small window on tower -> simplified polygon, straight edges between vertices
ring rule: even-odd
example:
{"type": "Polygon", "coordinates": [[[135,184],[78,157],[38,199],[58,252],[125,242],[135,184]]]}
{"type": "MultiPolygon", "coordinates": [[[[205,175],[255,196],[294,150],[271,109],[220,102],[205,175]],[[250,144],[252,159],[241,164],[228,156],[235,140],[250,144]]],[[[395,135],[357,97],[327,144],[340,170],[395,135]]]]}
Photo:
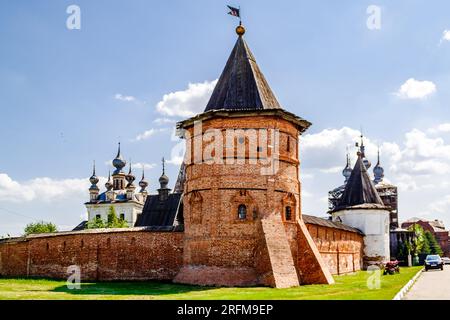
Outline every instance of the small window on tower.
{"type": "Polygon", "coordinates": [[[292,210],[290,206],[287,206],[285,209],[285,220],[288,221],[292,220],[292,210]]]}
{"type": "Polygon", "coordinates": [[[290,152],[290,136],[288,136],[287,139],[287,152],[290,152]]]}
{"type": "Polygon", "coordinates": [[[245,220],[246,218],[247,209],[245,205],[241,204],[240,206],[239,204],[238,211],[238,216],[240,220],[245,220]]]}

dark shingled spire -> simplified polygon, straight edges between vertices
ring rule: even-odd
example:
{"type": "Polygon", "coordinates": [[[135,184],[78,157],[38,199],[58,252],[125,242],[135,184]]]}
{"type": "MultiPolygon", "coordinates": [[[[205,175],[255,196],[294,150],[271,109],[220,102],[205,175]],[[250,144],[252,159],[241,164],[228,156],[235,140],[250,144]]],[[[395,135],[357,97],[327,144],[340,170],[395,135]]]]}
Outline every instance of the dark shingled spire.
{"type": "Polygon", "coordinates": [[[361,153],[359,153],[358,158],[350,177],[348,181],[344,192],[338,203],[337,207],[333,211],[341,210],[350,207],[367,204],[379,205],[381,207],[385,207],[369,176],[367,172],[366,166],[364,164],[361,153]]]}
{"type": "Polygon", "coordinates": [[[240,34],[210,99],[205,111],[216,110],[247,110],[270,109],[281,109],[281,107],[259,68],[253,55],[241,34],[240,34]]]}

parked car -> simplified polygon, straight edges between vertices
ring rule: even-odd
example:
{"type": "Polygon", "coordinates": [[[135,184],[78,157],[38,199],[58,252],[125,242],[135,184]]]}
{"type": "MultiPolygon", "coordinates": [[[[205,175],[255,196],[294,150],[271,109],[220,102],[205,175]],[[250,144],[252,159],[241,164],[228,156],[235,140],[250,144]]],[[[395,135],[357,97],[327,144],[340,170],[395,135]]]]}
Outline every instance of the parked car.
{"type": "Polygon", "coordinates": [[[430,269],[439,269],[443,270],[443,266],[444,264],[440,256],[438,255],[427,255],[426,259],[425,260],[425,271],[427,271],[430,269]]]}
{"type": "Polygon", "coordinates": [[[445,265],[450,264],[450,258],[448,257],[443,257],[441,258],[443,262],[445,265]]]}

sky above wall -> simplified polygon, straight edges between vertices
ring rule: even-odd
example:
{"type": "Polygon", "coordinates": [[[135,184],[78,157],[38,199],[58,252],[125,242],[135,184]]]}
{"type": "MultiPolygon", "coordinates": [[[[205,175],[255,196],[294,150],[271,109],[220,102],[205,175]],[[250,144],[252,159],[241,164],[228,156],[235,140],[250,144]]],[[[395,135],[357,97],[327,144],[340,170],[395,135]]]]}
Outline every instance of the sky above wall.
{"type": "Polygon", "coordinates": [[[234,29],[239,20],[226,14],[228,4],[241,6],[247,41],[269,83],[283,107],[314,123],[301,140],[301,176],[303,192],[303,213],[326,217],[328,191],[343,183],[342,170],[345,165],[345,154],[348,147],[354,163],[356,157],[354,145],[362,127],[366,138],[368,158],[375,164],[378,145],[387,180],[399,186],[399,220],[416,216],[432,219],[441,219],[450,227],[450,40],[449,1],[436,1],[278,1],[244,0],[239,3],[201,0],[191,1],[117,1],[113,0],[41,1],[26,0],[0,3],[0,97],[2,142],[0,152],[0,235],[19,235],[27,223],[37,220],[54,221],[63,231],[72,228],[84,218],[92,163],[95,159],[102,189],[120,140],[124,158],[133,162],[138,175],[144,165],[151,191],[155,192],[161,171],[161,157],[168,159],[167,171],[172,189],[178,173],[182,144],[174,135],[174,123],[203,110],[236,40],[234,29]],[[66,27],[67,7],[74,4],[81,8],[81,30],[70,30],[66,27]],[[380,29],[369,29],[367,7],[377,5],[381,11],[380,29]]]}

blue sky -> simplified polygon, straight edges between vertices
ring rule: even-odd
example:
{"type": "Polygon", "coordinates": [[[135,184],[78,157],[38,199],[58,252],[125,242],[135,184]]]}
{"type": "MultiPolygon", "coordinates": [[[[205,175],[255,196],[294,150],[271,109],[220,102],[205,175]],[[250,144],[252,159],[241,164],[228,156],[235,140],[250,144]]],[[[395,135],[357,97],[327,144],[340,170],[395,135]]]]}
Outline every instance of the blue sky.
{"type": "MultiPolygon", "coordinates": [[[[450,84],[450,32],[447,41],[444,32],[450,29],[448,1],[316,1],[243,1],[236,3],[217,1],[115,1],[30,1],[18,1],[2,1],[0,5],[0,90],[2,118],[1,127],[0,190],[0,234],[19,234],[26,223],[34,219],[54,220],[62,229],[78,224],[84,212],[83,202],[89,198],[82,183],[89,177],[93,159],[98,162],[98,175],[107,176],[108,162],[115,154],[118,140],[122,142],[124,156],[135,162],[148,164],[146,172],[152,192],[156,189],[161,157],[171,158],[171,150],[178,142],[171,138],[172,122],[184,118],[176,115],[180,107],[179,95],[188,96],[187,110],[200,111],[224,65],[236,39],[234,29],[239,21],[227,14],[226,4],[240,5],[247,32],[245,37],[270,85],[284,108],[312,122],[313,126],[308,130],[302,155],[304,212],[324,216],[326,209],[324,198],[328,190],[343,182],[337,168],[345,163],[345,145],[353,145],[361,125],[368,138],[369,154],[375,163],[376,145],[381,145],[387,178],[400,186],[400,218],[420,216],[443,219],[449,225],[450,194],[448,187],[450,152],[449,120],[450,84]],[[74,3],[81,8],[81,30],[68,30],[66,8],[74,3]],[[381,30],[369,30],[366,25],[368,5],[378,5],[381,10],[381,30]],[[399,88],[412,78],[411,87],[399,88]],[[164,95],[177,92],[174,97],[164,100],[164,95]],[[200,85],[188,91],[188,83],[200,85]],[[411,90],[418,90],[420,97],[415,97],[411,90]]],[[[178,169],[177,165],[168,165],[168,172],[173,185],[178,169]]]]}

